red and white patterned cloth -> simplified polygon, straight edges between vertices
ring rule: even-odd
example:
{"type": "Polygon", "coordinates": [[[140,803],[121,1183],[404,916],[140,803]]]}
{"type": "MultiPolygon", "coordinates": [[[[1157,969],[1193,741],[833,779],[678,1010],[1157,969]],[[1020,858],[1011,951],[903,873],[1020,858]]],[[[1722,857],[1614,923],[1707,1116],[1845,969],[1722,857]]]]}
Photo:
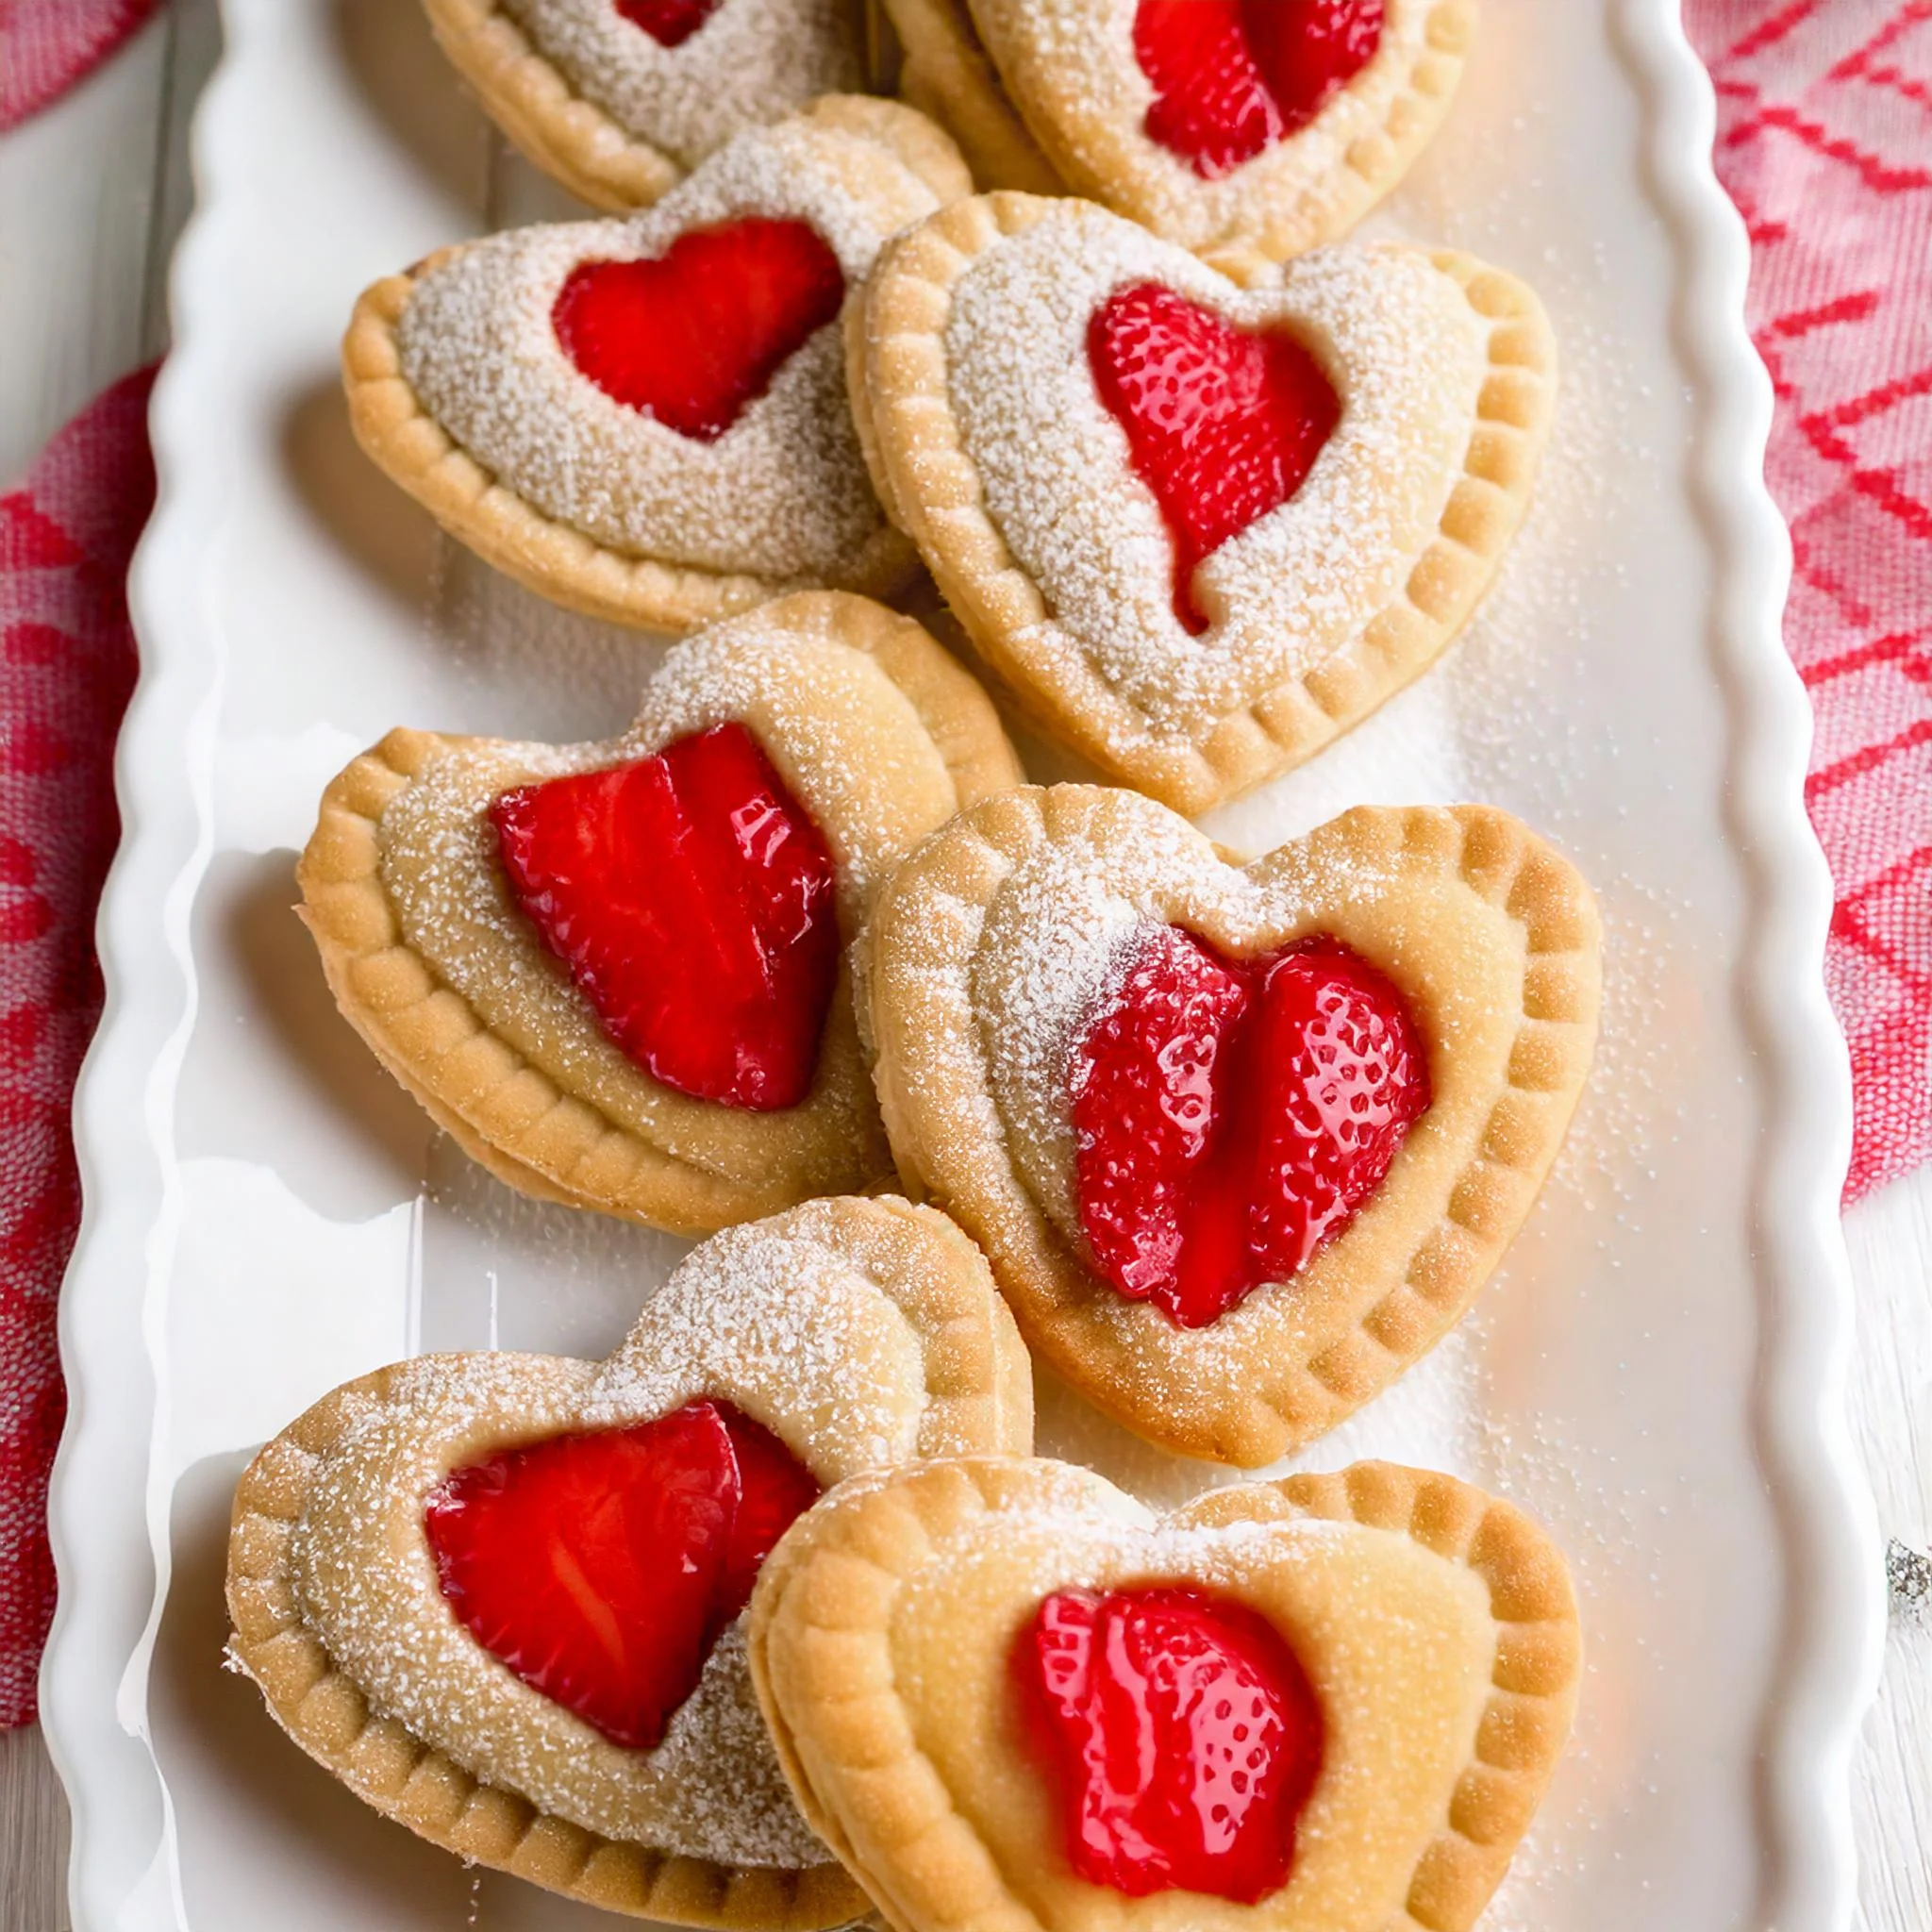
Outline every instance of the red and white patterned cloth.
{"type": "Polygon", "coordinates": [[[95,66],[154,13],[160,0],[0,0],[0,132],[11,127],[62,93],[95,66]]]}
{"type": "MultiPolygon", "coordinates": [[[[1685,0],[1687,23],[1720,88],[1719,169],[1748,221],[1755,244],[1750,319],[1781,400],[1768,470],[1793,533],[1798,566],[1786,639],[1812,694],[1819,727],[1807,798],[1839,889],[1825,971],[1854,1054],[1857,1120],[1849,1199],[1932,1157],[1932,0],[1685,0]]],[[[0,500],[0,1727],[32,1718],[35,1671],[54,1591],[43,1530],[45,1474],[63,1411],[54,1348],[54,1303],[78,1206],[66,1111],[74,1073],[100,1004],[91,942],[93,908],[116,833],[109,773],[114,733],[134,673],[122,578],[154,489],[142,426],[147,373],[111,390],[54,442],[22,488],[0,500]]],[[[0,0],[0,131],[51,99],[149,16],[157,0],[0,0]]]]}
{"type": "Polygon", "coordinates": [[[1807,800],[1836,880],[1837,905],[1826,961],[1827,984],[1851,1047],[1857,1102],[1848,1201],[1932,1157],[1932,0],[1685,0],[1686,24],[1711,70],[1719,93],[1718,171],[1747,221],[1754,246],[1748,319],[1779,396],[1767,475],[1792,532],[1796,570],[1785,640],[1811,693],[1817,726],[1807,800]]]}

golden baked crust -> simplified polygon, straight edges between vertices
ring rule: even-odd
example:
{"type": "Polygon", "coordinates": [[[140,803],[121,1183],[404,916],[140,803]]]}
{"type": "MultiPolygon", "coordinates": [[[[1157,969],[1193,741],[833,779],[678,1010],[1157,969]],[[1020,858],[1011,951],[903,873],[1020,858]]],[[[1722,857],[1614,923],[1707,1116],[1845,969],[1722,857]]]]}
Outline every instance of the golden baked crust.
{"type": "Polygon", "coordinates": [[[956,141],[980,190],[1007,189],[1041,194],[1064,193],[1065,188],[1002,89],[997,72],[980,42],[966,0],[884,0],[885,10],[905,51],[899,89],[903,98],[947,130],[956,141]]]}
{"type": "MultiPolygon", "coordinates": [[[[488,797],[534,774],[554,775],[564,753],[401,730],[355,761],[330,785],[298,873],[307,918],[338,1005],[386,1066],[474,1158],[521,1191],[690,1234],[771,1212],[812,1194],[866,1190],[891,1171],[842,970],[810,1095],[796,1108],[760,1115],[696,1100],[659,1086],[611,1044],[508,904],[487,858],[460,875],[450,869],[488,797]]],[[[841,925],[856,933],[883,868],[962,806],[1019,782],[1020,769],[983,691],[914,622],[841,592],[802,592],[674,647],[647,691],[644,713],[627,738],[567,755],[583,769],[646,755],[670,737],[735,716],[757,730],[767,754],[817,819],[839,862],[841,925]]]]}
{"type": "Polygon", "coordinates": [[[751,1608],[752,1672],[783,1766],[803,1809],[901,1932],[1024,1932],[1076,1925],[1097,1932],[1182,1924],[1210,1932],[1467,1932],[1493,1892],[1543,1792],[1571,1729],[1582,1649],[1574,1594],[1563,1557],[1529,1517],[1463,1481],[1387,1463],[1219,1490],[1157,1525],[1099,1477],[1059,1463],[971,1457],[858,1478],[801,1519],[765,1566],[751,1608]],[[1196,1894],[1132,1900],[1075,1880],[1052,1835],[1051,1805],[1010,1715],[1007,1655],[1026,1614],[1056,1587],[1107,1588],[1143,1580],[1198,1581],[1237,1594],[1288,1635],[1324,1706],[1328,1743],[1357,1775],[1316,1784],[1288,1885],[1252,1907],[1196,1894]]]}
{"type": "Polygon", "coordinates": [[[899,1420],[903,1454],[1026,1453],[1031,1441],[1031,1374],[1024,1348],[973,1244],[936,1213],[884,1199],[824,1201],[717,1239],[686,1263],[691,1292],[675,1275],[610,1361],[599,1366],[512,1354],[417,1357],[349,1383],[312,1407],[259,1452],[234,1498],[227,1580],[231,1657],[260,1688],[275,1717],[301,1747],[374,1807],[451,1851],[605,1909],[686,1924],[810,1931],[862,1915],[868,1902],[835,1862],[788,1867],[721,1860],[594,1829],[479,1766],[540,1725],[526,1757],[564,1790],[658,1757],[614,1747],[475,1646],[441,1600],[421,1525],[422,1501],[449,1470],[575,1426],[621,1426],[715,1392],[758,1417],[828,1484],[866,1465],[865,1403],[827,1407],[828,1387],[801,1383],[788,1398],[782,1340],[822,1322],[834,1345],[818,1381],[876,1394],[872,1409],[899,1420]],[[356,1641],[415,1657],[439,1641],[457,1658],[451,1712],[409,1683],[393,1704],[335,1648],[345,1629],[356,1641]],[[688,1302],[715,1318],[711,1335],[693,1337],[688,1302]],[[755,1337],[741,1360],[717,1362],[744,1328],[755,1337]],[[910,1368],[891,1340],[907,1334],[917,1343],[910,1368]],[[353,1596],[331,1581],[344,1568],[358,1577],[353,1596]]]}
{"type": "Polygon", "coordinates": [[[1063,785],[1008,792],[966,811],[903,862],[874,907],[860,975],[878,1093],[904,1185],[945,1208],[985,1249],[1031,1348],[1096,1406],[1145,1438],[1181,1454],[1257,1468],[1321,1434],[1385,1387],[1459,1320],[1527,1214],[1562,1139],[1591,1062],[1600,996],[1599,926],[1590,889],[1568,862],[1508,815],[1490,808],[1357,808],[1237,871],[1185,822],[1136,793],[1063,785]],[[1180,1329],[1150,1304],[1128,1302],[1089,1268],[1074,1192],[1069,1068],[1121,935],[1143,920],[1177,924],[1230,956],[1263,954],[1314,932],[1340,939],[1394,981],[1429,1047],[1432,1099],[1377,1191],[1290,1283],[1262,1287],[1207,1328],[1180,1329]]]}
{"type": "Polygon", "coordinates": [[[521,26],[493,0],[423,0],[434,33],[448,58],[475,90],[492,120],[531,161],[590,205],[616,214],[651,204],[684,176],[685,169],[660,149],[630,133],[609,115],[577,92],[555,65],[537,51],[521,26]]]}
{"type": "MultiPolygon", "coordinates": [[[[774,596],[819,584],[884,598],[903,588],[918,570],[916,552],[900,532],[882,522],[827,576],[780,575],[711,568],[628,548],[549,512],[525,494],[516,476],[497,471],[459,440],[408,376],[403,332],[410,304],[426,279],[459,260],[469,249],[516,245],[497,238],[436,252],[406,272],[373,283],[358,298],[342,344],[342,375],[352,426],[364,452],[451,533],[493,567],[555,602],[598,619],[676,634],[751,608],[774,596]]],[[[835,173],[868,149],[876,157],[865,185],[878,210],[878,237],[970,191],[971,180],[951,141],[922,115],[893,102],[829,95],[784,125],[841,139],[843,152],[827,159],[835,173]]],[[[471,8],[476,0],[436,0],[471,8]]]]}
{"type": "Polygon", "coordinates": [[[1381,49],[1303,128],[1217,180],[1203,180],[1185,159],[1148,138],[1143,124],[1151,91],[1133,52],[1134,0],[1106,0],[1047,23],[1027,0],[970,0],[980,41],[1038,145],[1073,192],[1091,197],[1182,245],[1204,253],[1241,243],[1281,260],[1345,234],[1400,181],[1440,124],[1455,92],[1475,28],[1476,0],[1387,0],[1381,49]]]}
{"type": "MultiPolygon", "coordinates": [[[[1307,759],[1424,672],[1461,629],[1491,582],[1524,515],[1554,408],[1556,351],[1545,311],[1526,285],[1463,254],[1399,249],[1328,252],[1285,273],[1303,279],[1334,264],[1369,278],[1394,276],[1415,289],[1418,264],[1431,264],[1468,339],[1443,344],[1444,360],[1470,356],[1466,416],[1428,403],[1425,384],[1402,425],[1405,437],[1455,455],[1431,467],[1400,459],[1342,420],[1305,490],[1201,566],[1208,572],[1262,527],[1295,515],[1332,457],[1346,451],[1366,492],[1387,503],[1405,539],[1383,561],[1391,586],[1341,601],[1307,585],[1305,643],[1272,665],[1255,640],[1245,640],[1208,701],[1180,703],[1177,689],[1224,626],[1171,647],[1169,675],[1129,690],[1082,628],[1103,618],[1039,582],[1015,553],[1026,536],[997,521],[986,475],[959,410],[959,346],[950,330],[965,277],[1047,222],[1055,258],[1118,245],[1118,225],[1082,203],[994,193],[952,205],[887,246],[864,294],[862,386],[854,385],[855,410],[880,499],[911,537],[971,640],[1044,728],[1119,780],[1194,816],[1307,759]]],[[[1224,257],[1221,277],[1150,241],[1149,271],[1246,312],[1282,273],[1251,254],[1224,257]]],[[[1064,489],[1093,500],[1144,490],[1117,453],[1100,451],[1115,474],[1096,480],[1088,465],[1069,466],[1064,489]]],[[[1363,329],[1383,362],[1407,367],[1397,331],[1363,329]]],[[[1301,323],[1291,288],[1257,312],[1301,323]]],[[[1282,625],[1246,619],[1238,605],[1228,618],[1266,638],[1282,625]]],[[[1004,341],[982,353],[996,366],[1010,359],[1004,341]]]]}

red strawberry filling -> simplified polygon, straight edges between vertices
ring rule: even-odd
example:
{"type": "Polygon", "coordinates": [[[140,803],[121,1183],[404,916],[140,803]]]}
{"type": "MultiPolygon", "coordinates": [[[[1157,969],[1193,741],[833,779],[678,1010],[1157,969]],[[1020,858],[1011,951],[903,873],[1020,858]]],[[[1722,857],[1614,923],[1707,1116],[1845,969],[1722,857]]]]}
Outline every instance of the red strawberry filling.
{"type": "Polygon", "coordinates": [[[1329,938],[1304,940],[1258,959],[1231,962],[1179,928],[1161,927],[1134,958],[1117,1001],[1091,1024],[1074,1053],[1075,1176],[1080,1223],[1100,1273],[1127,1299],[1152,1301],[1182,1328],[1208,1326],[1262,1283],[1290,1280],[1324,1243],[1338,1236],[1380,1183],[1431,1096],[1425,1048],[1395,987],[1351,949],[1329,938]]]}
{"type": "Polygon", "coordinates": [[[1182,157],[1203,178],[1217,179],[1303,127],[1372,58],[1381,41],[1385,0],[1140,0],[1134,29],[1135,57],[1156,93],[1144,122],[1149,138],[1182,157]]]}
{"type": "Polygon", "coordinates": [[[1099,395],[1126,433],[1133,469],[1157,498],[1174,542],[1174,608],[1183,626],[1198,636],[1209,623],[1192,597],[1193,571],[1208,555],[1296,494],[1337,425],[1341,408],[1331,383],[1309,351],[1287,333],[1248,334],[1158,283],[1117,290],[1088,325],[1088,355],[1099,395]]]}
{"type": "Polygon", "coordinates": [[[1134,1898],[1181,1889],[1252,1905],[1287,1883],[1293,1861],[1296,1823],[1322,1768],[1324,1723],[1306,1672],[1274,1626],[1246,1606],[1181,1587],[1152,1587],[1112,1592],[1065,1591],[1047,1598],[1021,1637],[1013,1659],[1029,1724],[1058,1792],[1068,1856],[1079,1877],[1134,1898]]]}
{"type": "Polygon", "coordinates": [[[716,1640],[745,1606],[760,1564],[783,1532],[820,1494],[817,1483],[773,1434],[724,1404],[699,1400],[656,1421],[625,1428],[560,1437],[490,1457],[451,1474],[428,1500],[424,1524],[444,1598],[475,1641],[523,1680],[620,1745],[649,1750],[660,1742],[671,1717],[692,1692],[716,1640]]]}
{"type": "Polygon", "coordinates": [[[635,762],[517,788],[500,794],[489,808],[511,895],[586,998],[610,1039],[657,1080],[696,1097],[751,1110],[776,1110],[797,1105],[809,1091],[841,961],[834,866],[823,837],[745,726],[732,722],[675,741],[659,754],[635,762]]]}
{"type": "Polygon", "coordinates": [[[681,435],[708,442],[724,434],[747,406],[765,392],[785,360],[840,312],[844,291],[843,273],[830,247],[809,224],[793,220],[748,218],[680,235],[662,255],[652,259],[582,262],[565,278],[551,316],[558,339],[578,371],[621,405],[648,413],[681,435]]]}
{"type": "Polygon", "coordinates": [[[666,47],[676,47],[695,33],[715,9],[720,0],[613,0],[618,13],[666,47]]]}

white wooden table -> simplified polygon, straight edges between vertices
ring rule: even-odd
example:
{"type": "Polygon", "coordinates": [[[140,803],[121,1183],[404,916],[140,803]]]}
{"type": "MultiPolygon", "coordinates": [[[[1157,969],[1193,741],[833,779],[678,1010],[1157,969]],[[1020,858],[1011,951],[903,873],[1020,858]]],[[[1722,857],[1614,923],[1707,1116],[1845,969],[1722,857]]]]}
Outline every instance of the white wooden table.
{"type": "MultiPolygon", "coordinates": [[[[166,336],[161,279],[190,200],[185,135],[195,99],[219,47],[212,0],[174,0],[170,9],[81,89],[0,141],[0,491],[14,485],[44,440],[109,381],[159,351],[166,336]]],[[[1861,1319],[1852,1413],[1887,1534],[1924,1548],[1932,1536],[1932,1167],[1863,1203],[1846,1218],[1861,1319]]],[[[1863,1932],[1932,1932],[1932,1608],[1923,1617],[1894,1616],[1880,1697],[1868,1724],[1856,1773],[1863,1932]]],[[[0,1932],[65,1932],[65,1827],[59,1790],[37,1731],[0,1735],[0,1932]]]]}

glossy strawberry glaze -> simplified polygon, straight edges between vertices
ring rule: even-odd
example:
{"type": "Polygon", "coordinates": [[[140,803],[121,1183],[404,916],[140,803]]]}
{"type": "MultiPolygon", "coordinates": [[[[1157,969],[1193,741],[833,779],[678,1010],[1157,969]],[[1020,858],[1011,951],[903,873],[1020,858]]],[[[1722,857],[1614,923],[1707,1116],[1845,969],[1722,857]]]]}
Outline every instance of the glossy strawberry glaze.
{"type": "Polygon", "coordinates": [[[1296,1823],[1322,1768],[1324,1722],[1304,1669],[1274,1626],[1247,1606],[1191,1589],[1160,1586],[1112,1592],[1065,1591],[1047,1598],[1022,1634],[1013,1659],[1028,1729],[1058,1802],[1068,1857],[1079,1877],[1132,1897],[1182,1889],[1253,1905],[1286,1884],[1292,1867],[1296,1823]]]}
{"type": "Polygon", "coordinates": [[[622,1429],[561,1436],[474,1463],[450,1474],[428,1500],[424,1522],[443,1597],[475,1641],[528,1685],[571,1710],[616,1744],[648,1750],[660,1742],[672,1716],[692,1692],[716,1640],[744,1607],[763,1558],[792,1521],[818,1497],[818,1484],[774,1435],[725,1404],[700,1400],[658,1420],[622,1429]]]}
{"type": "Polygon", "coordinates": [[[1307,125],[1332,95],[1372,59],[1381,41],[1385,0],[1141,0],[1134,24],[1135,57],[1156,93],[1144,123],[1149,138],[1180,156],[1204,178],[1216,179],[1307,125]]]}
{"type": "Polygon", "coordinates": [[[490,809],[510,893],[620,1048],[661,1083],[696,1097],[755,1111],[789,1108],[808,1096],[841,962],[834,865],[823,837],[745,726],[733,722],[675,741],[653,758],[502,792],[490,809]]]}
{"type": "Polygon", "coordinates": [[[1309,351],[1285,331],[1253,336],[1158,284],[1138,284],[1118,291],[1092,315],[1088,331],[1088,356],[1101,400],[1126,432],[1134,471],[1154,493],[1174,541],[1174,611],[1185,628],[1198,636],[1209,623],[1193,596],[1193,572],[1203,558],[1297,493],[1340,419],[1340,404],[1332,385],[1309,351]]]}
{"type": "Polygon", "coordinates": [[[612,0],[616,12],[668,48],[676,47],[697,31],[716,8],[720,0],[612,0]]]}
{"type": "Polygon", "coordinates": [[[1430,1097],[1426,1050],[1395,987],[1357,955],[1333,939],[1308,939],[1255,960],[1229,961],[1180,928],[1159,927],[1133,958],[1116,1002],[1091,1025],[1073,1056],[1075,1183],[1081,1225],[1100,1273],[1124,1297],[1151,1301],[1182,1328],[1208,1325],[1264,1282],[1289,1280],[1342,1230],[1382,1180],[1430,1097]]]}
{"type": "Polygon", "coordinates": [[[583,262],[569,274],[554,305],[552,321],[558,341],[577,370],[618,403],[651,415],[679,434],[703,441],[716,441],[768,387],[784,362],[840,312],[844,291],[842,270],[829,246],[810,225],[795,220],[748,218],[680,235],[661,256],[644,260],[583,262]]]}

